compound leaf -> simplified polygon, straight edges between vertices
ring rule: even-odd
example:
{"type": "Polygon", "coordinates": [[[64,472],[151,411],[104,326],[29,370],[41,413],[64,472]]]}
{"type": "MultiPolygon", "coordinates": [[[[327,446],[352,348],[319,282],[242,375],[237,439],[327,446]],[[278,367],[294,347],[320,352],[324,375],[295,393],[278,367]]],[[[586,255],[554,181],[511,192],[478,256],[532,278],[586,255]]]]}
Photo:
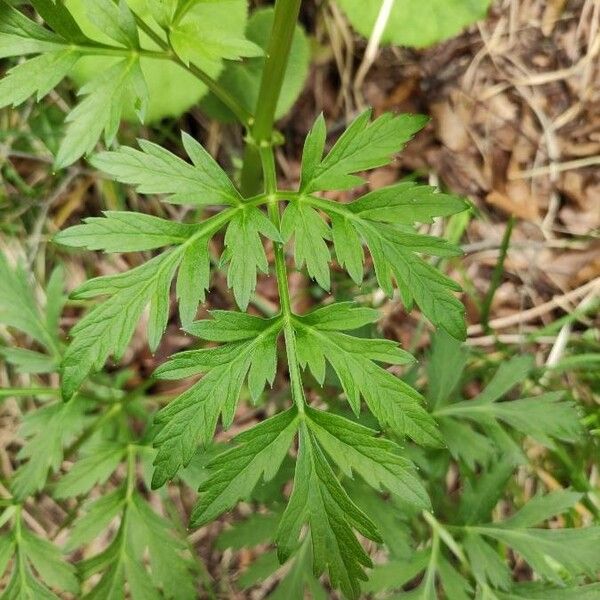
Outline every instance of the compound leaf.
{"type": "MultiPolygon", "coordinates": [[[[166,326],[169,314],[169,301],[171,282],[178,267],[183,265],[178,278],[177,293],[182,302],[180,308],[183,323],[190,323],[197,308],[196,301],[203,299],[204,290],[208,285],[209,268],[208,239],[232,216],[233,212],[217,214],[198,225],[168,223],[154,217],[144,217],[138,220],[142,233],[138,238],[132,233],[125,240],[110,221],[116,216],[111,212],[108,218],[95,220],[83,226],[83,240],[77,240],[77,232],[67,231],[58,236],[58,241],[73,245],[81,242],[95,246],[101,245],[109,249],[142,247],[177,240],[183,241],[140,266],[118,275],[103,276],[87,281],[71,295],[80,299],[108,296],[106,300],[90,310],[71,331],[73,339],[65,354],[62,364],[63,381],[62,386],[64,397],[70,397],[81,384],[90,372],[100,369],[111,354],[119,358],[125,350],[145,307],[150,306],[148,325],[148,341],[152,350],[156,349],[166,326]],[[97,232],[105,226],[111,233],[104,235],[97,232]]],[[[136,216],[132,213],[116,213],[117,221],[126,221],[128,230],[135,228],[136,216]]]]}

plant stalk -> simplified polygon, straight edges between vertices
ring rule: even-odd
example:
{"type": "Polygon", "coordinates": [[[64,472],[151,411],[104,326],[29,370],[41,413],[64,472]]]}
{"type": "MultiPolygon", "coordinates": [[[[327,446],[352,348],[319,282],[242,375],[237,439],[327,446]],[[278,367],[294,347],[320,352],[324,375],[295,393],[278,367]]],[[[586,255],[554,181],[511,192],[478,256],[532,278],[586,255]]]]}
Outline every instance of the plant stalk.
{"type": "MultiPolygon", "coordinates": [[[[280,213],[277,192],[277,180],[272,138],[275,112],[286,68],[301,0],[277,0],[275,4],[275,13],[260,86],[254,123],[250,132],[251,143],[246,146],[247,153],[242,174],[242,187],[248,189],[249,183],[257,183],[260,178],[260,165],[264,180],[264,191],[267,198],[269,217],[278,229],[280,225],[280,213]]],[[[283,243],[274,242],[275,268],[282,316],[284,320],[284,335],[292,395],[295,404],[300,414],[305,412],[305,400],[297,354],[295,332],[292,325],[292,311],[283,243]]]]}
{"type": "Polygon", "coordinates": [[[249,131],[250,143],[246,145],[241,176],[241,187],[244,195],[252,195],[258,192],[260,188],[261,169],[260,146],[272,146],[273,128],[276,108],[287,65],[295,28],[300,8],[301,0],[276,0],[272,31],[266,51],[266,57],[257,102],[254,113],[254,122],[249,131]]]}

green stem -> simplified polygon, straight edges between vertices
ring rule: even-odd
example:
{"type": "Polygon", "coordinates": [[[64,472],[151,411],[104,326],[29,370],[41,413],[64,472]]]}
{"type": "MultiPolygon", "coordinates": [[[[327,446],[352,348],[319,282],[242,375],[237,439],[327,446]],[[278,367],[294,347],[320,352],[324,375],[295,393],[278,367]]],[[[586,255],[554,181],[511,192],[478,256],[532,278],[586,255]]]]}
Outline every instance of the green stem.
{"type": "Polygon", "coordinates": [[[287,65],[292,42],[300,7],[301,0],[276,0],[272,30],[266,52],[265,62],[255,111],[254,122],[250,130],[251,143],[246,146],[241,177],[242,190],[245,195],[251,195],[258,191],[260,184],[260,169],[262,161],[259,156],[258,147],[272,145],[273,128],[276,108],[287,65]]]}
{"type": "Polygon", "coordinates": [[[257,101],[255,120],[252,130],[253,138],[259,147],[263,142],[270,143],[272,135],[276,108],[287,65],[294,32],[299,12],[301,0],[277,0],[275,4],[272,32],[266,52],[266,58],[257,101]]]}
{"type": "Polygon", "coordinates": [[[124,57],[139,56],[162,60],[173,60],[173,57],[162,51],[155,51],[143,49],[135,49],[113,46],[102,44],[82,44],[70,46],[74,49],[72,50],[82,53],[104,56],[124,57]]]}
{"type": "Polygon", "coordinates": [[[79,448],[107,423],[109,422],[122,411],[123,407],[121,401],[114,404],[105,412],[89,427],[68,447],[64,450],[64,457],[67,458],[71,457],[79,448]]]}
{"type": "Polygon", "coordinates": [[[136,466],[136,448],[134,444],[129,444],[127,447],[127,465],[126,488],[126,502],[129,503],[132,497],[135,490],[136,474],[135,470],[136,466]]]}
{"type": "MultiPolygon", "coordinates": [[[[242,176],[242,187],[248,189],[248,180],[259,180],[259,174],[248,171],[262,166],[265,196],[267,202],[269,217],[278,229],[280,228],[280,215],[275,160],[272,143],[272,139],[275,111],[287,65],[294,30],[300,6],[300,0],[276,0],[273,25],[269,42],[258,96],[256,113],[250,136],[253,145],[249,144],[246,149],[252,148],[254,155],[250,160],[246,154],[242,176]]],[[[284,336],[289,369],[292,397],[300,414],[304,413],[306,404],[297,353],[295,332],[292,323],[293,317],[283,243],[274,242],[275,267],[282,317],[284,321],[284,336]]]]}
{"type": "Polygon", "coordinates": [[[424,519],[430,527],[433,533],[439,537],[452,552],[463,564],[467,563],[466,559],[459,545],[446,528],[435,518],[431,512],[427,511],[423,511],[422,514],[424,519]]]}
{"type": "Polygon", "coordinates": [[[424,597],[431,598],[436,597],[436,586],[435,584],[437,565],[439,557],[440,547],[440,538],[438,530],[433,529],[433,533],[431,547],[431,551],[428,566],[424,576],[423,583],[421,584],[424,592],[424,597]]]}
{"type": "MultiPolygon", "coordinates": [[[[287,356],[288,360],[292,397],[300,414],[304,413],[306,403],[303,390],[297,352],[295,333],[292,322],[293,318],[283,243],[275,241],[274,245],[275,267],[280,302],[281,314],[284,321],[283,329],[287,356]]],[[[268,215],[278,229],[280,228],[280,213],[276,189],[276,175],[273,151],[270,147],[262,147],[260,151],[260,156],[263,167],[266,195],[271,198],[268,203],[268,215]]]]}
{"type": "Polygon", "coordinates": [[[498,260],[494,268],[491,279],[490,286],[482,304],[481,313],[481,322],[484,333],[488,334],[492,333],[489,324],[489,317],[492,303],[495,293],[501,282],[504,271],[504,266],[509,246],[513,228],[515,221],[514,216],[511,215],[506,226],[502,240],[498,260]]]}

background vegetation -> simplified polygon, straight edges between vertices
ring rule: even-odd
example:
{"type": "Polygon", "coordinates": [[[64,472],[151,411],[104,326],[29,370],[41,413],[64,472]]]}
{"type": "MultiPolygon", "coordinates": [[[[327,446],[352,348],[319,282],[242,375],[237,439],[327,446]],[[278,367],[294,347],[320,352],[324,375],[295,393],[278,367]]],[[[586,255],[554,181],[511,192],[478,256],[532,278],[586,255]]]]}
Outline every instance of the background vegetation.
{"type": "MultiPolygon", "coordinates": [[[[386,299],[369,263],[359,287],[333,262],[330,296],[377,308],[379,321],[361,327],[360,337],[386,336],[417,356],[416,365],[391,367],[392,372],[422,392],[446,442],[443,449],[425,449],[401,439],[405,455],[417,464],[434,510],[423,512],[387,490],[377,492],[342,469],[338,473],[351,497],[381,530],[381,544],[359,538],[375,565],[358,593],[363,598],[599,599],[598,468],[599,397],[600,183],[600,5],[594,0],[430,2],[338,2],[303,1],[276,115],[281,138],[275,152],[282,190],[297,187],[304,139],[318,114],[324,112],[332,142],[363,109],[429,114],[432,120],[393,163],[371,171],[361,193],[406,179],[434,185],[469,199],[470,210],[420,227],[421,231],[461,245],[464,256],[438,259],[436,265],[462,286],[468,326],[464,345],[431,328],[418,310],[407,312],[398,298],[386,299]]],[[[273,13],[269,3],[232,0],[197,3],[174,39],[181,65],[140,59],[150,92],[144,126],[138,122],[135,86],[118,102],[123,112],[97,147],[113,104],[84,87],[101,69],[113,68],[114,56],[91,56],[65,68],[66,78],[48,84],[43,100],[36,101],[28,81],[42,88],[42,72],[22,78],[23,93],[7,78],[0,80],[0,106],[0,129],[0,430],[2,598],[265,598],[340,597],[326,577],[313,576],[311,548],[305,542],[282,568],[272,544],[293,476],[293,462],[286,460],[274,480],[256,487],[249,500],[202,528],[187,528],[198,493],[208,478],[207,464],[239,434],[285,407],[291,394],[288,373],[278,372],[271,392],[256,394],[245,387],[232,427],[217,431],[215,443],[199,450],[179,477],[159,490],[151,492],[153,415],[196,380],[163,381],[151,375],[169,356],[197,345],[182,329],[172,298],[166,332],[154,353],[148,349],[145,314],[123,356],[86,381],[75,402],[62,403],[58,369],[73,326],[94,300],[66,296],[90,277],[120,273],[152,258],[152,251],[117,254],[72,250],[53,241],[58,232],[107,210],[129,210],[186,223],[209,212],[160,202],[159,195],[139,195],[132,187],[107,180],[81,155],[106,144],[136,146],[136,137],[152,141],[185,158],[180,130],[200,141],[237,183],[249,190],[258,183],[242,169],[244,130],[235,122],[255,109],[273,13]],[[237,115],[198,80],[193,64],[215,79],[243,105],[237,115]]],[[[292,304],[302,314],[329,297],[305,270],[295,270],[290,277],[292,304]]],[[[339,377],[328,369],[323,387],[312,383],[310,401],[349,417],[339,377]]],[[[207,317],[209,310],[235,308],[235,299],[223,271],[215,270],[197,318],[207,317]]],[[[250,310],[255,315],[272,315],[278,306],[275,278],[261,274],[250,310]]],[[[85,0],[64,2],[86,34],[101,44],[111,39],[86,16],[85,0]]],[[[3,72],[24,60],[19,53],[0,22],[0,53],[3,72]]],[[[356,198],[358,191],[331,192],[326,197],[344,203],[356,198]]],[[[213,263],[224,247],[222,234],[209,243],[213,263]]],[[[11,2],[31,18],[36,15],[26,3],[11,2]]],[[[145,3],[132,0],[131,7],[143,12],[145,3]]]]}

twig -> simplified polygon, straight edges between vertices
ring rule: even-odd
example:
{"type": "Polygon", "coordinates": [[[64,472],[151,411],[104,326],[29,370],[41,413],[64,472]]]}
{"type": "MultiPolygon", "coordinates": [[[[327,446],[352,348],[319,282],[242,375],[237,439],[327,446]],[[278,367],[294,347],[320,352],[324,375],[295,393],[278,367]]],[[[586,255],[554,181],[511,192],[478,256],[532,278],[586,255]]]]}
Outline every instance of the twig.
{"type": "Polygon", "coordinates": [[[361,104],[358,100],[360,97],[360,89],[369,70],[377,57],[379,46],[395,0],[384,0],[381,6],[365,51],[365,53],[356,74],[354,84],[354,92],[357,100],[357,104],[361,104]]]}
{"type": "MultiPolygon", "coordinates": [[[[558,307],[564,302],[568,302],[578,298],[592,290],[597,293],[600,288],[600,276],[581,286],[564,294],[556,296],[549,301],[540,305],[519,313],[495,319],[489,322],[489,327],[493,330],[504,329],[513,325],[525,323],[543,315],[558,307]]],[[[474,336],[483,333],[483,328],[481,324],[477,324],[469,327],[467,331],[469,336],[474,336]]]]}
{"type": "Polygon", "coordinates": [[[579,159],[546,165],[526,170],[514,172],[508,175],[508,180],[515,180],[538,177],[539,176],[552,174],[554,172],[562,172],[564,171],[578,169],[600,164],[600,155],[588,157],[579,159]]]}

